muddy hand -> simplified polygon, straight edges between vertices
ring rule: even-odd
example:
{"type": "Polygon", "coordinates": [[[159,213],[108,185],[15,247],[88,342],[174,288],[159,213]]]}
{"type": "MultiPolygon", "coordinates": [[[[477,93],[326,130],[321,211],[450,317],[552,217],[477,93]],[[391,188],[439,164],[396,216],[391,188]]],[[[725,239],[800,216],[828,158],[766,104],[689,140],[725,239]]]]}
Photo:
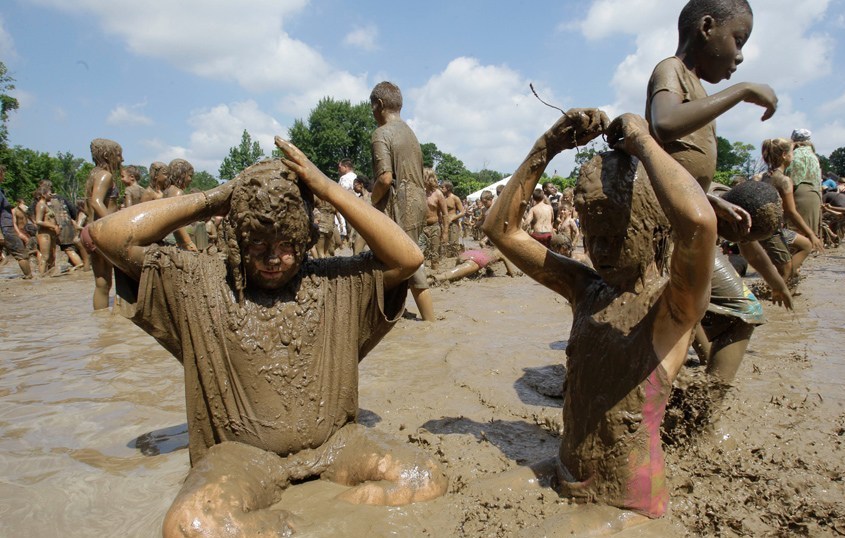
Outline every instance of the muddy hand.
{"type": "Polygon", "coordinates": [[[604,132],[609,124],[609,119],[603,111],[593,108],[569,109],[547,132],[550,142],[549,146],[552,151],[557,153],[565,149],[571,149],[577,146],[585,145],[604,132]]]}
{"type": "Polygon", "coordinates": [[[752,223],[750,214],[746,210],[739,206],[731,203],[717,196],[710,194],[708,198],[715,213],[717,218],[725,223],[733,230],[734,234],[742,237],[750,232],[752,223]]]}
{"type": "Polygon", "coordinates": [[[282,160],[316,195],[320,196],[322,189],[319,188],[322,181],[330,181],[308,158],[302,151],[290,142],[285,140],[278,135],[274,139],[276,145],[285,155],[282,160]]]}
{"type": "Polygon", "coordinates": [[[638,151],[641,146],[640,142],[643,137],[650,137],[648,125],[643,117],[630,113],[626,113],[613,120],[606,131],[608,144],[611,148],[623,151],[631,155],[638,156],[638,151]]]}

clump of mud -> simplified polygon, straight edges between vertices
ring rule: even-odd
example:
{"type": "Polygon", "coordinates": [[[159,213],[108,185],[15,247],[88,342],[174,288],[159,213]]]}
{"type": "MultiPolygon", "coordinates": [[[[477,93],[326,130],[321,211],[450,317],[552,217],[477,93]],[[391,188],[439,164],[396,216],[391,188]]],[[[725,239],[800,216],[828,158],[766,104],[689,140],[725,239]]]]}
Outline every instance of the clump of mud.
{"type": "MultiPolygon", "coordinates": [[[[673,518],[677,518],[691,535],[718,536],[828,536],[845,535],[845,468],[840,457],[845,439],[845,414],[827,431],[814,432],[812,440],[798,426],[823,403],[820,396],[800,391],[797,387],[786,385],[780,393],[761,396],[759,401],[739,401],[734,390],[728,390],[704,379],[707,375],[694,370],[683,374],[685,378],[672,395],[663,428],[673,518]],[[721,399],[709,399],[712,394],[721,399]]],[[[768,374],[773,365],[754,369],[755,373],[768,374]]]]}

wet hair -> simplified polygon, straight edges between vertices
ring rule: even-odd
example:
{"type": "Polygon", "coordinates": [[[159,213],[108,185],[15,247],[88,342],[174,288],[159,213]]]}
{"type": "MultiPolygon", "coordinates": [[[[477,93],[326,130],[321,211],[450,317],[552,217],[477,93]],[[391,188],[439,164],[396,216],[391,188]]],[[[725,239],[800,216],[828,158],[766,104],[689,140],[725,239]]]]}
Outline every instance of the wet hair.
{"type": "Polygon", "coordinates": [[[96,138],[90,143],[90,147],[93,163],[97,166],[114,172],[118,170],[120,164],[118,157],[122,157],[122,147],[116,142],[108,139],[96,138]]]}
{"type": "Polygon", "coordinates": [[[136,183],[140,181],[141,175],[139,168],[133,165],[128,166],[123,168],[128,175],[134,179],[136,183]]]}
{"type": "Polygon", "coordinates": [[[431,168],[427,167],[423,169],[424,185],[427,191],[428,189],[436,190],[438,187],[438,180],[435,171],[431,168]]]}
{"type": "Polygon", "coordinates": [[[540,202],[543,201],[545,197],[542,189],[538,188],[537,188],[533,191],[532,195],[532,199],[536,202],[540,202]]]}
{"type": "Polygon", "coordinates": [[[294,249],[297,262],[301,264],[305,260],[308,251],[316,242],[319,232],[313,221],[314,195],[280,159],[271,159],[262,161],[247,168],[231,181],[237,182],[232,192],[229,212],[223,221],[223,231],[227,239],[225,247],[227,263],[240,302],[247,285],[244,267],[247,246],[251,240],[253,224],[272,226],[280,236],[288,238],[294,249]]]}
{"type": "Polygon", "coordinates": [[[370,102],[374,104],[381,100],[385,110],[394,111],[400,111],[403,104],[402,95],[398,86],[391,82],[384,81],[377,84],[373,89],[370,95],[370,102]]]}
{"type": "Polygon", "coordinates": [[[184,190],[188,181],[188,176],[192,175],[194,171],[193,166],[188,161],[178,158],[173,160],[168,164],[169,174],[169,178],[170,184],[174,185],[180,189],[184,190]]]}
{"type": "Polygon", "coordinates": [[[498,185],[496,188],[496,192],[497,196],[501,194],[505,187],[504,185],[498,185]]]}
{"type": "Polygon", "coordinates": [[[709,15],[713,18],[716,24],[721,24],[730,19],[743,14],[754,15],[747,0],[690,0],[681,10],[678,21],[678,31],[680,40],[685,41],[694,35],[702,18],[709,15]]]}
{"type": "Polygon", "coordinates": [[[567,257],[571,256],[573,248],[572,242],[570,237],[566,235],[562,234],[554,234],[551,239],[550,246],[550,250],[556,253],[566,255],[567,257]],[[560,250],[564,250],[567,254],[563,254],[560,250]]]}
{"type": "Polygon", "coordinates": [[[758,181],[747,181],[738,185],[722,195],[723,199],[746,210],[751,217],[751,229],[747,234],[740,237],[720,218],[717,222],[717,230],[720,236],[730,241],[757,241],[771,237],[783,225],[783,205],[777,190],[772,185],[758,181]]]}
{"type": "Polygon", "coordinates": [[[479,199],[483,201],[491,200],[494,198],[492,192],[488,190],[483,190],[481,194],[479,199]]]}
{"type": "Polygon", "coordinates": [[[783,138],[777,138],[773,139],[767,139],[762,142],[762,156],[764,161],[770,170],[774,170],[784,164],[787,156],[792,149],[792,142],[783,138]]]}
{"type": "Polygon", "coordinates": [[[350,168],[348,169],[352,169],[354,168],[353,161],[349,158],[344,158],[340,160],[338,164],[350,168]]]}
{"type": "Polygon", "coordinates": [[[452,192],[454,187],[453,188],[453,183],[450,181],[446,180],[442,182],[442,186],[448,190],[448,191],[452,192]]]}
{"type": "MultiPolygon", "coordinates": [[[[609,151],[598,154],[582,166],[574,190],[574,206],[580,215],[583,232],[588,239],[595,229],[609,227],[632,238],[648,242],[653,246],[654,259],[661,274],[665,269],[668,261],[671,226],[658,201],[644,167],[638,159],[620,151],[609,151]]],[[[642,271],[650,260],[643,260],[642,271]]]]}
{"type": "Polygon", "coordinates": [[[149,170],[150,182],[154,188],[156,184],[156,177],[160,170],[165,170],[167,173],[167,178],[164,187],[165,189],[171,185],[172,183],[170,179],[169,168],[167,164],[159,161],[154,161],[150,166],[149,170]]]}
{"type": "Polygon", "coordinates": [[[775,187],[767,183],[761,182],[749,181],[736,186],[721,196],[724,200],[741,207],[750,214],[752,226],[748,234],[738,237],[720,218],[717,222],[718,234],[729,241],[755,241],[769,238],[781,227],[783,220],[782,201],[775,187]]]}

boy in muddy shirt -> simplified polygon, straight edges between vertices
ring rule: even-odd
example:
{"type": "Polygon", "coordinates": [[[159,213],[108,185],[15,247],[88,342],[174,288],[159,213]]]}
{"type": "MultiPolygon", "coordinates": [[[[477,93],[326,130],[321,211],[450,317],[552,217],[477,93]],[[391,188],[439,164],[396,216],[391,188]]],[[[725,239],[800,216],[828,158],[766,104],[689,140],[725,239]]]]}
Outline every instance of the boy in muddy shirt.
{"type": "Polygon", "coordinates": [[[643,119],[626,113],[607,128],[607,117],[598,110],[570,110],[538,140],[489,213],[484,230],[497,247],[525,273],[569,300],[574,314],[568,347],[563,409],[564,429],[554,471],[561,493],[582,501],[597,501],[657,518],[665,513],[668,497],[660,428],[673,381],[684,362],[693,328],[707,308],[716,238],[716,219],[704,192],[687,171],[658,146],[643,119]],[[573,199],[581,217],[586,248],[595,269],[547,250],[519,226],[524,207],[546,166],[563,149],[584,145],[605,129],[611,146],[624,150],[601,153],[581,168],[573,199]],[[667,264],[670,229],[674,243],[671,264],[667,264]]]}
{"type": "Polygon", "coordinates": [[[320,476],[351,487],[340,498],[357,503],[396,505],[439,497],[448,483],[435,464],[425,456],[353,423],[358,409],[357,363],[376,345],[402,314],[408,279],[423,261],[416,244],[389,218],[323,175],[296,147],[277,137],[276,142],[288,158],[261,162],[248,168],[237,178],[210,191],[157,200],[131,207],[92,225],[89,233],[100,250],[139,283],[134,321],[174,355],[184,366],[192,470],[164,521],[166,536],[282,535],[291,531],[290,513],[266,509],[279,500],[283,488],[293,479],[320,476]],[[315,239],[312,193],[335,206],[364,238],[372,251],[350,258],[308,259],[307,254],[315,239]],[[183,225],[225,214],[226,257],[155,245],[162,237],[183,225]]]}

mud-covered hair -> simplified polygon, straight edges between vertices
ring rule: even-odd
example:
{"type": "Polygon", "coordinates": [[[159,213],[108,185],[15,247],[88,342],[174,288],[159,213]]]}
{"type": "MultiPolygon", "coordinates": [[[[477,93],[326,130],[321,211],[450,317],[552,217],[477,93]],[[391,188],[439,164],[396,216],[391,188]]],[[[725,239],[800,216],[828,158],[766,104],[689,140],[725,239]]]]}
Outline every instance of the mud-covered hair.
{"type": "Polygon", "coordinates": [[[753,241],[770,238],[781,226],[783,219],[782,201],[775,187],[767,183],[755,181],[748,181],[732,188],[721,196],[724,200],[741,207],[748,212],[751,217],[751,230],[740,238],[719,218],[717,224],[719,235],[730,241],[753,241]]]}
{"type": "Polygon", "coordinates": [[[188,181],[188,177],[193,174],[194,170],[193,166],[188,161],[178,158],[173,160],[168,164],[169,174],[169,182],[182,190],[185,189],[188,181]]]}
{"type": "Polygon", "coordinates": [[[119,157],[122,157],[122,147],[116,142],[108,139],[98,138],[91,141],[90,148],[92,159],[95,165],[108,170],[115,173],[120,167],[119,157]]]}
{"type": "Polygon", "coordinates": [[[770,171],[776,169],[785,163],[786,157],[792,149],[792,142],[783,138],[777,138],[773,139],[767,139],[762,142],[762,156],[770,171]]]}
{"type": "Polygon", "coordinates": [[[438,180],[435,172],[432,168],[426,167],[423,169],[424,183],[426,190],[436,190],[438,187],[438,180]]]}
{"type": "Polygon", "coordinates": [[[270,159],[262,161],[247,168],[231,181],[237,182],[232,193],[229,213],[222,221],[223,232],[226,239],[225,247],[228,266],[239,300],[243,301],[243,293],[247,285],[244,267],[247,246],[251,240],[252,222],[271,226],[282,236],[288,238],[294,249],[297,262],[301,264],[305,259],[308,251],[316,242],[319,232],[313,221],[314,195],[280,159],[270,159]]]}
{"type": "Polygon", "coordinates": [[[627,236],[649,241],[654,250],[654,259],[661,274],[667,267],[671,230],[671,226],[658,201],[646,171],[638,159],[623,152],[614,150],[598,154],[582,166],[574,189],[573,202],[581,218],[582,231],[587,238],[596,227],[610,226],[614,229],[627,231],[627,236]]]}
{"type": "Polygon", "coordinates": [[[483,201],[492,200],[493,200],[494,197],[492,192],[488,190],[483,190],[481,194],[479,199],[483,201]]]}
{"type": "Polygon", "coordinates": [[[685,41],[694,35],[702,18],[709,15],[719,25],[730,19],[746,13],[753,16],[753,12],[747,0],[690,0],[681,10],[678,21],[678,32],[680,41],[685,41]]]}
{"type": "Polygon", "coordinates": [[[400,112],[403,102],[401,91],[397,85],[388,81],[384,81],[377,84],[373,89],[370,95],[370,102],[374,104],[380,100],[385,110],[400,112]]]}
{"type": "Polygon", "coordinates": [[[171,184],[170,176],[169,171],[169,167],[166,163],[158,161],[154,161],[150,166],[149,170],[150,182],[151,186],[155,187],[156,183],[155,179],[157,175],[161,170],[165,170],[167,173],[167,178],[165,182],[164,189],[168,188],[171,184]]]}
{"type": "Polygon", "coordinates": [[[123,168],[123,169],[128,175],[134,179],[136,183],[140,181],[141,175],[140,169],[137,166],[131,165],[123,168]]]}
{"type": "Polygon", "coordinates": [[[568,254],[564,254],[570,258],[573,248],[571,239],[568,235],[556,233],[552,236],[550,244],[550,250],[556,253],[561,254],[561,250],[565,250],[568,254]]]}

